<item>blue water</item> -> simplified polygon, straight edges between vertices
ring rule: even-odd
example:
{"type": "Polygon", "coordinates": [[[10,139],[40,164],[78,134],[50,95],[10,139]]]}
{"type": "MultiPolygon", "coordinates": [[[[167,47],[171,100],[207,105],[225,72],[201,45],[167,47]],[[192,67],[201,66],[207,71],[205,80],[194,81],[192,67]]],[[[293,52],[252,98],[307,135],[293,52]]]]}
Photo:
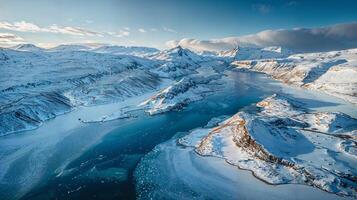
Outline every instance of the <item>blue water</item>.
{"type": "Polygon", "coordinates": [[[135,184],[133,181],[133,171],[142,157],[149,152],[157,145],[168,140],[178,132],[186,132],[192,129],[206,125],[211,118],[226,115],[232,115],[241,109],[247,106],[257,102],[268,96],[281,90],[280,86],[273,81],[269,80],[265,75],[256,73],[234,71],[227,75],[234,83],[232,87],[227,86],[225,90],[216,93],[201,101],[192,103],[181,111],[176,111],[154,116],[149,116],[143,113],[139,113],[139,118],[121,120],[120,126],[105,135],[102,140],[85,152],[77,159],[70,163],[67,167],[64,174],[58,177],[54,175],[49,181],[42,183],[24,196],[23,199],[135,199],[136,194],[135,191],[135,184]]]}

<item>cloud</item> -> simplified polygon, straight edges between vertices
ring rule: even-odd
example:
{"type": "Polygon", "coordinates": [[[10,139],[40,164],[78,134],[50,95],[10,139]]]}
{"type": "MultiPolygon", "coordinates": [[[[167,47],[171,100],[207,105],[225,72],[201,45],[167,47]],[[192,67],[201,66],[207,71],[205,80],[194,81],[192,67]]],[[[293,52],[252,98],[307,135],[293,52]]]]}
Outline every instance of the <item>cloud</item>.
{"type": "Polygon", "coordinates": [[[129,36],[130,34],[130,32],[128,31],[121,31],[123,30],[119,31],[119,35],[124,36],[129,36]]]}
{"type": "Polygon", "coordinates": [[[12,41],[16,42],[23,41],[23,38],[20,37],[14,34],[8,33],[0,33],[0,42],[14,42],[12,41]]]}
{"type": "Polygon", "coordinates": [[[318,28],[299,28],[291,29],[267,30],[254,34],[237,37],[231,37],[219,39],[200,40],[187,38],[180,40],[175,40],[165,43],[170,47],[180,45],[186,48],[202,51],[204,50],[213,51],[218,51],[231,49],[239,45],[242,46],[256,46],[260,47],[275,46],[280,46],[301,52],[310,52],[323,51],[338,50],[352,48],[357,48],[357,22],[354,23],[342,24],[326,27],[318,28]]]}
{"type": "Polygon", "coordinates": [[[173,29],[168,28],[164,26],[165,27],[162,27],[164,31],[173,33],[177,33],[177,31],[173,29]]]}
{"type": "Polygon", "coordinates": [[[140,28],[137,30],[142,33],[148,32],[144,29],[140,28]]]}
{"type": "Polygon", "coordinates": [[[27,32],[40,32],[43,30],[40,27],[34,24],[23,21],[19,21],[21,22],[8,23],[10,22],[0,22],[0,28],[14,31],[27,32]]]}
{"type": "Polygon", "coordinates": [[[253,10],[255,10],[262,14],[267,14],[271,11],[272,7],[270,5],[264,4],[253,4],[252,6],[253,10]]]}
{"type": "Polygon", "coordinates": [[[79,27],[74,27],[66,26],[62,27],[55,24],[52,25],[48,27],[41,27],[35,24],[24,21],[19,21],[21,22],[8,23],[10,22],[0,22],[0,29],[4,29],[13,31],[26,32],[30,32],[37,33],[35,32],[53,33],[57,33],[73,35],[82,36],[102,36],[102,34],[98,32],[89,30],[79,27]]]}
{"type": "Polygon", "coordinates": [[[103,36],[101,33],[93,31],[88,30],[83,28],[77,27],[67,27],[69,26],[64,27],[60,27],[56,25],[51,25],[48,30],[47,32],[56,33],[68,34],[72,35],[85,36],[103,36]]]}
{"type": "Polygon", "coordinates": [[[23,43],[24,41],[24,39],[14,34],[8,33],[0,33],[0,46],[6,46],[4,47],[11,46],[12,46],[16,44],[23,43]]]}
{"type": "Polygon", "coordinates": [[[118,32],[107,32],[107,34],[112,36],[119,37],[125,37],[130,35],[130,32],[125,30],[121,30],[118,32]]]}

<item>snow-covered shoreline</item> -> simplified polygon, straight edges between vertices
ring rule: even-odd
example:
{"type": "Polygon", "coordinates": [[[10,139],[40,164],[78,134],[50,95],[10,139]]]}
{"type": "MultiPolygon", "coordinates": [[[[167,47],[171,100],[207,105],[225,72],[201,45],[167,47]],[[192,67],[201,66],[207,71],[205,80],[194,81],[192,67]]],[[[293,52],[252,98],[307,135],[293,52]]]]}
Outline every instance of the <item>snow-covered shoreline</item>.
{"type": "Polygon", "coordinates": [[[82,154],[90,147],[99,141],[102,136],[117,126],[110,126],[110,123],[102,124],[103,125],[83,123],[77,119],[89,117],[95,119],[103,115],[111,113],[115,105],[102,107],[82,107],[64,115],[57,116],[55,119],[48,121],[36,129],[22,134],[13,134],[2,137],[0,141],[1,150],[0,161],[1,159],[0,170],[0,182],[3,188],[0,190],[1,196],[11,199],[18,199],[36,185],[42,181],[46,181],[53,174],[48,174],[52,169],[52,173],[61,173],[61,170],[65,168],[67,164],[82,154]],[[16,165],[22,166],[22,173],[10,173],[16,165]]]}
{"type": "Polygon", "coordinates": [[[341,113],[317,112],[310,113],[303,107],[303,103],[283,96],[272,96],[258,103],[256,107],[262,107],[261,111],[251,113],[240,112],[213,128],[201,128],[194,130],[186,136],[177,140],[181,145],[194,147],[197,153],[204,156],[212,156],[225,159],[227,163],[253,172],[256,177],[270,184],[279,184],[294,183],[311,185],[331,193],[356,197],[354,179],[356,172],[353,167],[356,162],[353,151],[345,151],[345,149],[355,148],[355,139],[357,124],[357,120],[341,113]],[[341,144],[352,145],[341,149],[341,144]],[[338,156],[333,156],[328,152],[335,152],[338,156]]]}
{"type": "Polygon", "coordinates": [[[318,90],[345,100],[357,105],[357,49],[350,49],[348,50],[336,51],[317,53],[294,54],[284,58],[259,59],[257,60],[237,60],[232,62],[232,66],[242,69],[246,69],[259,72],[263,72],[284,83],[290,84],[309,89],[318,90]]]}
{"type": "MultiPolygon", "coordinates": [[[[54,175],[61,175],[68,164],[80,156],[91,147],[100,142],[101,138],[107,134],[112,130],[121,126],[123,120],[136,120],[132,118],[125,119],[121,114],[120,110],[124,109],[130,112],[144,109],[136,106],[141,102],[156,93],[152,92],[139,96],[130,98],[125,101],[102,105],[92,106],[81,106],[64,115],[60,115],[53,119],[48,121],[35,129],[23,133],[6,135],[0,138],[0,183],[2,187],[0,190],[1,197],[6,197],[10,199],[18,199],[38,184],[45,182],[54,175]],[[18,165],[22,166],[21,173],[12,173],[12,170],[18,165]],[[113,117],[108,120],[108,116],[113,117]]],[[[162,87],[166,86],[165,83],[162,87]]]]}
{"type": "Polygon", "coordinates": [[[137,199],[146,199],[151,198],[155,199],[167,197],[174,199],[205,199],[209,198],[226,200],[235,199],[267,199],[271,200],[286,199],[297,200],[312,199],[316,200],[321,199],[331,200],[338,199],[354,199],[351,197],[344,197],[322,191],[317,188],[304,185],[294,184],[270,185],[254,177],[250,171],[240,169],[227,163],[224,159],[210,156],[201,156],[196,153],[192,147],[186,147],[178,146],[175,139],[159,145],[142,160],[135,172],[137,195],[137,199]]]}

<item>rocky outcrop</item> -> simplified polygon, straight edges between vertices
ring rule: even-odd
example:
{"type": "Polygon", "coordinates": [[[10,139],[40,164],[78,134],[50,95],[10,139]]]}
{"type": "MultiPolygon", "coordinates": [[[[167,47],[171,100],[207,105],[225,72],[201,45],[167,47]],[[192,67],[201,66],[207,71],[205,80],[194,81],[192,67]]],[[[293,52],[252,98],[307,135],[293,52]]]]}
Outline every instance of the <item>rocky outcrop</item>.
{"type": "Polygon", "coordinates": [[[28,96],[15,102],[10,103],[5,105],[1,105],[0,110],[0,136],[2,136],[16,132],[20,131],[33,129],[38,127],[40,125],[45,121],[63,113],[68,112],[73,108],[68,98],[57,92],[48,92],[46,93],[42,93],[38,95],[32,96],[28,96]]]}
{"type": "Polygon", "coordinates": [[[209,84],[221,78],[221,75],[214,75],[205,77],[201,76],[195,76],[185,77],[171,85],[162,90],[157,94],[145,101],[141,105],[147,106],[147,112],[152,115],[174,110],[180,110],[189,103],[200,100],[213,91],[209,84]]]}

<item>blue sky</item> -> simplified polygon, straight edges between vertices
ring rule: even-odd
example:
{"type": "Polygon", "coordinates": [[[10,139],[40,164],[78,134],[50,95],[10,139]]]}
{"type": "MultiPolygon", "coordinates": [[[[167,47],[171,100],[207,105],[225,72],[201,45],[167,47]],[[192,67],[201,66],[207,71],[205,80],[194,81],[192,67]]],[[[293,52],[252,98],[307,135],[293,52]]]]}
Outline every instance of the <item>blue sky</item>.
{"type": "Polygon", "coordinates": [[[266,30],[289,29],[299,27],[310,28],[357,21],[357,1],[332,1],[326,0],[322,1],[314,0],[305,1],[277,0],[265,1],[261,0],[241,1],[183,0],[179,1],[145,0],[59,0],[55,1],[49,0],[0,0],[0,32],[3,36],[2,45],[13,44],[20,42],[26,42],[48,46],[63,43],[77,43],[90,42],[107,43],[123,45],[138,45],[164,48],[167,41],[185,38],[193,38],[203,40],[251,34],[266,30]]]}

